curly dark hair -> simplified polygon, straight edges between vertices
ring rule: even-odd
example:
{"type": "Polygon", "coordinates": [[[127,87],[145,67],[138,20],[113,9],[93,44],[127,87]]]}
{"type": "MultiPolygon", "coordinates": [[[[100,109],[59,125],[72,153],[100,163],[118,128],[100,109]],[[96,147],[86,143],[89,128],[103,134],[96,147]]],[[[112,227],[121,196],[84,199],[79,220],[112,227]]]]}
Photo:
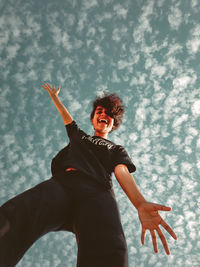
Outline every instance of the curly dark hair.
{"type": "Polygon", "coordinates": [[[97,106],[101,106],[105,108],[106,110],[106,114],[113,118],[114,120],[113,128],[112,128],[111,132],[119,127],[122,121],[122,119],[125,109],[122,101],[119,96],[115,93],[110,94],[106,92],[104,92],[103,96],[97,97],[93,102],[93,109],[90,116],[90,119],[93,119],[95,111],[97,107],[97,106]]]}

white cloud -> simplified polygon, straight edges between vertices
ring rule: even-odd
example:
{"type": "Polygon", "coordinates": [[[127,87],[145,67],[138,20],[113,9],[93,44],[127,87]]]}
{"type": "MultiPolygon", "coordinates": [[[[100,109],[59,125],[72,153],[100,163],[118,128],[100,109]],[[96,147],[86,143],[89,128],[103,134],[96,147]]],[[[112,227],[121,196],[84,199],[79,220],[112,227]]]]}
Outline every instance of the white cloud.
{"type": "Polygon", "coordinates": [[[128,10],[124,8],[121,4],[118,4],[114,6],[113,11],[114,9],[115,14],[121,18],[126,19],[128,10]]]}
{"type": "Polygon", "coordinates": [[[196,24],[194,28],[193,27],[191,31],[193,36],[200,36],[200,24],[196,24]]]}
{"type": "Polygon", "coordinates": [[[0,45],[1,43],[0,48],[0,52],[4,49],[5,45],[7,45],[9,38],[9,31],[4,30],[4,34],[0,34],[0,45]]]}
{"type": "Polygon", "coordinates": [[[187,120],[189,116],[188,114],[184,114],[182,115],[179,117],[180,116],[175,117],[174,121],[173,122],[172,127],[175,128],[179,126],[184,122],[187,121],[187,120]]]}
{"type": "Polygon", "coordinates": [[[94,50],[97,54],[99,57],[100,58],[102,58],[104,56],[104,52],[103,52],[101,47],[97,44],[96,44],[94,48],[94,50]]]}
{"type": "Polygon", "coordinates": [[[192,141],[193,141],[193,137],[191,136],[186,136],[184,143],[187,145],[191,145],[192,141]]]}
{"type": "Polygon", "coordinates": [[[166,55],[168,56],[166,57],[173,56],[171,55],[175,56],[180,52],[182,52],[183,48],[179,43],[171,43],[173,44],[169,44],[168,47],[168,51],[166,55]]]}
{"type": "Polygon", "coordinates": [[[30,72],[29,70],[26,76],[26,79],[31,80],[38,80],[38,75],[35,69],[31,69],[30,72]]]}
{"type": "Polygon", "coordinates": [[[194,116],[200,116],[200,99],[196,99],[192,105],[191,109],[194,116]]]}
{"type": "Polygon", "coordinates": [[[141,75],[136,75],[139,77],[133,77],[130,82],[130,86],[137,85],[141,85],[146,83],[146,79],[147,75],[143,73],[139,74],[141,75]]]}
{"type": "Polygon", "coordinates": [[[191,0],[190,4],[191,3],[192,8],[195,8],[197,6],[198,2],[198,0],[191,0]]]}
{"type": "Polygon", "coordinates": [[[168,16],[168,20],[170,25],[172,29],[178,30],[178,29],[182,22],[182,14],[181,10],[177,7],[171,7],[171,11],[170,9],[171,13],[168,16]]]}
{"type": "Polygon", "coordinates": [[[181,87],[182,88],[186,88],[190,82],[191,82],[192,78],[186,75],[187,76],[184,76],[177,78],[174,79],[173,82],[174,87],[177,88],[181,87]]]}
{"type": "Polygon", "coordinates": [[[197,160],[196,166],[200,171],[200,159],[198,162],[197,160]]]}
{"type": "Polygon", "coordinates": [[[70,41],[70,37],[67,32],[61,32],[59,29],[60,33],[60,37],[57,32],[57,38],[54,37],[55,42],[62,44],[62,45],[65,49],[70,51],[73,47],[73,46],[70,41]]]}
{"type": "Polygon", "coordinates": [[[7,49],[7,57],[8,59],[12,59],[15,58],[20,47],[18,44],[14,44],[16,45],[11,45],[7,46],[6,51],[7,49]]]}
{"type": "Polygon", "coordinates": [[[155,75],[159,77],[160,79],[166,72],[166,67],[164,66],[158,65],[154,65],[156,66],[153,66],[151,71],[153,75],[155,75]]]}
{"type": "Polygon", "coordinates": [[[97,13],[96,17],[97,21],[101,23],[101,22],[112,18],[113,16],[113,14],[109,12],[104,12],[103,14],[99,15],[97,13]]]}
{"type": "Polygon", "coordinates": [[[174,69],[176,70],[179,69],[181,65],[181,61],[180,60],[175,57],[177,56],[169,56],[171,57],[167,57],[166,62],[167,67],[171,70],[175,70],[174,69]]]}
{"type": "Polygon", "coordinates": [[[194,53],[194,54],[198,52],[200,45],[200,38],[195,38],[191,40],[188,40],[186,45],[188,49],[190,54],[193,53],[194,53]]]}
{"type": "Polygon", "coordinates": [[[175,155],[166,155],[165,157],[168,165],[173,167],[173,166],[178,164],[177,161],[178,161],[178,157],[175,155]]]}
{"type": "Polygon", "coordinates": [[[137,141],[138,137],[139,136],[135,133],[131,133],[129,136],[129,140],[132,142],[133,142],[137,141]]]}
{"type": "Polygon", "coordinates": [[[66,19],[65,17],[67,24],[68,25],[73,26],[75,22],[75,16],[72,14],[67,14],[66,19]]]}
{"type": "Polygon", "coordinates": [[[121,41],[123,37],[124,37],[128,30],[127,27],[123,27],[121,28],[115,28],[113,31],[112,35],[112,39],[117,42],[121,41]]]}
{"type": "Polygon", "coordinates": [[[138,43],[142,42],[144,39],[144,35],[146,32],[150,33],[152,32],[152,28],[150,24],[150,21],[149,16],[153,14],[153,10],[154,2],[152,1],[148,1],[145,6],[142,7],[142,14],[139,18],[139,24],[137,28],[133,31],[133,37],[135,42],[138,43]]]}
{"type": "Polygon", "coordinates": [[[5,147],[9,147],[10,145],[15,143],[15,135],[10,133],[7,133],[4,137],[4,145],[5,147]]]}
{"type": "MultiPolygon", "coordinates": [[[[56,19],[59,15],[58,12],[55,12],[54,14],[48,17],[48,19],[49,29],[52,34],[52,37],[57,47],[59,48],[60,45],[67,50],[70,51],[75,47],[72,45],[70,36],[65,29],[63,31],[62,27],[60,27],[56,19]]],[[[79,22],[81,23],[83,19],[81,16],[79,22]]],[[[84,19],[86,19],[86,15],[85,13],[84,19]]],[[[79,47],[80,45],[80,41],[78,45],[79,47]]],[[[76,47],[75,41],[74,44],[76,47]]]]}
{"type": "Polygon", "coordinates": [[[186,146],[184,150],[186,152],[184,153],[191,154],[193,152],[191,148],[192,147],[186,146]]]}
{"type": "Polygon", "coordinates": [[[188,227],[190,223],[192,223],[192,224],[194,223],[189,221],[192,220],[195,220],[195,216],[196,217],[194,212],[190,211],[189,212],[188,210],[184,212],[185,216],[185,218],[188,222],[189,220],[188,225],[187,223],[188,227]]]}
{"type": "Polygon", "coordinates": [[[199,132],[196,128],[190,127],[189,127],[187,131],[188,131],[188,134],[193,136],[197,136],[199,132]]]}
{"type": "Polygon", "coordinates": [[[113,70],[112,75],[112,79],[111,77],[112,82],[117,83],[121,82],[120,81],[120,79],[117,74],[116,70],[113,70]]]}
{"type": "Polygon", "coordinates": [[[174,185],[174,182],[171,178],[170,180],[167,180],[167,186],[170,190],[174,185]]]}
{"type": "Polygon", "coordinates": [[[159,0],[159,2],[158,0],[156,4],[160,7],[162,7],[165,1],[166,0],[159,0]]]}
{"type": "Polygon", "coordinates": [[[159,91],[155,93],[152,100],[155,106],[158,106],[162,100],[163,101],[165,99],[166,95],[164,92],[160,91],[159,91]]]}
{"type": "Polygon", "coordinates": [[[145,69],[147,69],[151,68],[154,63],[157,63],[156,60],[150,57],[148,57],[145,62],[145,69]]]}
{"type": "Polygon", "coordinates": [[[165,109],[166,113],[167,113],[173,109],[174,109],[174,106],[176,106],[178,102],[178,101],[176,96],[173,96],[172,92],[171,95],[170,95],[166,98],[165,105],[165,109]]]}
{"type": "Polygon", "coordinates": [[[95,27],[89,27],[86,35],[88,37],[93,37],[95,35],[96,31],[95,27]]]}
{"type": "Polygon", "coordinates": [[[178,136],[174,136],[176,137],[173,137],[172,142],[172,144],[179,147],[181,144],[181,140],[178,136]]]}
{"type": "Polygon", "coordinates": [[[77,27],[78,32],[82,32],[83,29],[87,20],[87,14],[86,13],[82,13],[79,15],[79,19],[77,27]]]}
{"type": "Polygon", "coordinates": [[[189,32],[191,32],[191,36],[187,42],[186,45],[188,49],[189,54],[196,54],[198,52],[200,45],[200,24],[196,24],[193,29],[189,32]]]}
{"type": "Polygon", "coordinates": [[[120,70],[125,68],[133,64],[131,64],[131,63],[125,60],[119,60],[118,63],[118,69],[120,70]]]}
{"type": "Polygon", "coordinates": [[[140,121],[145,121],[146,119],[146,109],[143,107],[139,107],[136,111],[136,115],[135,115],[137,120],[140,121]]]}
{"type": "Polygon", "coordinates": [[[82,2],[83,4],[84,9],[87,9],[85,10],[98,6],[98,4],[97,0],[85,0],[82,2]]]}
{"type": "Polygon", "coordinates": [[[134,256],[137,252],[137,249],[135,247],[131,246],[130,247],[130,251],[134,256]]]}
{"type": "Polygon", "coordinates": [[[197,148],[199,148],[200,150],[200,138],[198,138],[197,143],[197,148]]]}
{"type": "Polygon", "coordinates": [[[52,73],[54,66],[54,62],[52,59],[47,62],[46,63],[45,68],[43,69],[42,78],[43,76],[43,81],[46,82],[46,81],[51,82],[52,80],[52,73]]]}
{"type": "Polygon", "coordinates": [[[38,18],[40,18],[36,15],[35,17],[32,13],[28,12],[26,15],[26,21],[28,28],[32,30],[34,32],[38,32],[36,33],[40,32],[41,28],[41,24],[39,23],[38,22],[38,18]]]}

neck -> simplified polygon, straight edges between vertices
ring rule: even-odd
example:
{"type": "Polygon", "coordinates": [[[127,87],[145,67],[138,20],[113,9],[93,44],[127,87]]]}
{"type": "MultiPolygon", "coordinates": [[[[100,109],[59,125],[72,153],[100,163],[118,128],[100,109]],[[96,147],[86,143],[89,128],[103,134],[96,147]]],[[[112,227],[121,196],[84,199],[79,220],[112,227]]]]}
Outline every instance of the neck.
{"type": "Polygon", "coordinates": [[[108,133],[96,132],[95,132],[94,136],[98,136],[103,138],[106,139],[107,139],[108,133]]]}

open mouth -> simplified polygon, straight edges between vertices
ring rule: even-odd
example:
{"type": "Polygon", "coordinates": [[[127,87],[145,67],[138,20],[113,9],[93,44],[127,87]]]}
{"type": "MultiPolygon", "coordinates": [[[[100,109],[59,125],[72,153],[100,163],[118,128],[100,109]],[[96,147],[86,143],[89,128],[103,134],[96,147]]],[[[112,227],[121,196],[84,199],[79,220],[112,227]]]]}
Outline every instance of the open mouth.
{"type": "Polygon", "coordinates": [[[103,123],[107,125],[108,125],[108,120],[104,119],[102,119],[98,120],[99,123],[103,123]]]}

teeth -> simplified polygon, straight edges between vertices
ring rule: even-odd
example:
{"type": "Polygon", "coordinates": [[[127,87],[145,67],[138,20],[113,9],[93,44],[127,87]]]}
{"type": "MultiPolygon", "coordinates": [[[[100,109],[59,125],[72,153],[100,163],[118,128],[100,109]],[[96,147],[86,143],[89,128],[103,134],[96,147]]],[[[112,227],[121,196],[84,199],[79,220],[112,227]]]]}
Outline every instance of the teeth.
{"type": "Polygon", "coordinates": [[[100,119],[99,122],[105,122],[107,125],[107,120],[103,119],[100,119]]]}

